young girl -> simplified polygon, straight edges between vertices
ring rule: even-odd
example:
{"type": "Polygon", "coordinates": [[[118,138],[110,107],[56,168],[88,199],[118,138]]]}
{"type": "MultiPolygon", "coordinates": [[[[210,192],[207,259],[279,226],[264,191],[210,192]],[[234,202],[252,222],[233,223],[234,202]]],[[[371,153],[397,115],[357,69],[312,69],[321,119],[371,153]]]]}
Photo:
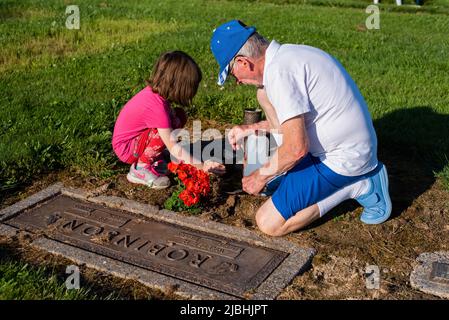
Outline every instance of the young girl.
{"type": "MultiPolygon", "coordinates": [[[[143,184],[156,189],[163,189],[170,185],[170,179],[156,169],[163,162],[162,151],[167,150],[179,160],[188,163],[194,163],[194,159],[187,150],[180,147],[171,135],[173,129],[182,128],[187,121],[185,112],[179,108],[171,109],[171,103],[176,103],[183,106],[188,106],[191,102],[197,91],[202,75],[200,68],[190,56],[181,51],[171,51],[161,55],[154,66],[152,76],[147,82],[147,86],[128,101],[121,111],[116,121],[112,141],[113,150],[120,160],[131,165],[127,178],[132,183],[143,184]]],[[[208,161],[195,166],[207,172],[224,173],[224,166],[216,162],[208,161]]]]}

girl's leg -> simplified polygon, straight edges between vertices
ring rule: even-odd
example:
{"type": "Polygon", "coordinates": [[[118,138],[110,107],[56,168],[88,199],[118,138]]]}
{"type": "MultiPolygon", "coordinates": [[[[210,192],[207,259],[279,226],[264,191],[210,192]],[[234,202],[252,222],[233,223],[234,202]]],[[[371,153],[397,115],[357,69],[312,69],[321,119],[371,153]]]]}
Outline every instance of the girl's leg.
{"type": "Polygon", "coordinates": [[[160,137],[157,129],[151,129],[148,136],[145,148],[143,152],[139,157],[137,163],[136,170],[151,165],[157,161],[161,157],[162,151],[166,148],[160,137]]]}
{"type": "MultiPolygon", "coordinates": [[[[157,129],[154,128],[149,131],[147,140],[145,148],[142,154],[138,157],[137,168],[145,167],[158,161],[163,159],[162,152],[166,149],[164,144],[158,133],[157,129]]],[[[180,108],[174,108],[171,116],[171,120],[173,129],[181,128],[185,126],[187,119],[186,114],[184,110],[180,108]]]]}
{"type": "Polygon", "coordinates": [[[150,129],[143,134],[142,134],[136,142],[136,146],[134,152],[135,159],[132,164],[129,172],[127,176],[129,182],[147,185],[152,188],[161,189],[168,187],[170,184],[170,180],[156,169],[155,163],[156,159],[160,156],[165,147],[160,138],[157,129],[150,129]]]}

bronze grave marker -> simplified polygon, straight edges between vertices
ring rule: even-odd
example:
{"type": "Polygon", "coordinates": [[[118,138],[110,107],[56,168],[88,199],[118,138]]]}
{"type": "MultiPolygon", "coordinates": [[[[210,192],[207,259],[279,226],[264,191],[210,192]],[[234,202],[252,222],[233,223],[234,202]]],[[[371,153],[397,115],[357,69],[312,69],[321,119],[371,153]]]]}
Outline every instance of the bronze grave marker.
{"type": "Polygon", "coordinates": [[[189,228],[166,222],[138,216],[129,212],[75,199],[63,194],[58,195],[3,222],[12,227],[24,229],[33,233],[44,233],[48,238],[142,268],[232,295],[236,297],[244,297],[246,293],[255,289],[288,257],[289,253],[189,228]]]}

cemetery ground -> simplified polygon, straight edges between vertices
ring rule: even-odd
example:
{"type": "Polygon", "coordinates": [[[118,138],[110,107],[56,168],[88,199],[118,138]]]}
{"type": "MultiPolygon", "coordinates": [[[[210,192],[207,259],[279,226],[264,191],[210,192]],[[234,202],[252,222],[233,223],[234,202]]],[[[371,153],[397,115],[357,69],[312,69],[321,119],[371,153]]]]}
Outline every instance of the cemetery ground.
{"type": "MultiPolygon", "coordinates": [[[[110,141],[115,118],[123,104],[141,89],[154,61],[161,52],[174,49],[184,50],[196,59],[203,71],[203,80],[192,107],[188,110],[191,128],[193,119],[201,119],[203,128],[217,128],[222,131],[242,121],[243,109],[257,105],[254,89],[229,83],[221,91],[215,83],[217,68],[208,45],[212,29],[220,23],[236,17],[257,27],[264,36],[286,43],[302,43],[322,48],[337,57],[352,75],[368,103],[379,140],[379,158],[388,168],[393,209],[392,217],[383,225],[366,226],[358,220],[362,209],[352,200],[342,204],[307,229],[287,235],[286,239],[302,247],[313,247],[318,251],[309,269],[295,279],[277,298],[282,299],[429,299],[436,298],[410,287],[409,278],[418,254],[449,249],[449,77],[449,39],[449,13],[443,2],[435,0],[423,8],[381,6],[381,29],[368,31],[365,26],[367,1],[341,1],[290,3],[286,1],[265,1],[256,3],[243,1],[192,1],[182,5],[175,1],[158,2],[146,1],[80,1],[81,30],[65,29],[65,4],[57,1],[1,1],[0,73],[0,210],[57,182],[103,195],[117,196],[161,207],[174,189],[152,190],[126,182],[127,166],[119,163],[111,151],[110,141]],[[369,264],[380,267],[380,290],[366,289],[364,271],[369,264]]],[[[131,299],[135,298],[176,299],[169,287],[164,291],[150,290],[136,281],[124,280],[82,267],[82,290],[65,290],[65,268],[71,261],[30,248],[26,236],[0,240],[0,299],[131,299]]],[[[238,187],[239,177],[235,171],[222,178],[214,178],[215,189],[209,202],[205,203],[200,218],[257,231],[253,215],[266,198],[242,194],[230,195],[223,192],[225,187],[238,187]]]]}

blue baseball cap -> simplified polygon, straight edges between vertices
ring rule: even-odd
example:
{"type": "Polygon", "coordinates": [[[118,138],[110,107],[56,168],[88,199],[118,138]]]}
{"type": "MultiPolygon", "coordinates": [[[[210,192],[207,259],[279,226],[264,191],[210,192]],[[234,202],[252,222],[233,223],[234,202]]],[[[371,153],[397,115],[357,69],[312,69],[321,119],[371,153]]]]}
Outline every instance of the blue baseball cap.
{"type": "Polygon", "coordinates": [[[221,25],[213,31],[213,33],[210,44],[212,52],[220,67],[217,83],[221,86],[224,84],[229,72],[229,64],[234,57],[252,34],[256,31],[256,27],[248,27],[239,20],[232,20],[221,25]]]}

